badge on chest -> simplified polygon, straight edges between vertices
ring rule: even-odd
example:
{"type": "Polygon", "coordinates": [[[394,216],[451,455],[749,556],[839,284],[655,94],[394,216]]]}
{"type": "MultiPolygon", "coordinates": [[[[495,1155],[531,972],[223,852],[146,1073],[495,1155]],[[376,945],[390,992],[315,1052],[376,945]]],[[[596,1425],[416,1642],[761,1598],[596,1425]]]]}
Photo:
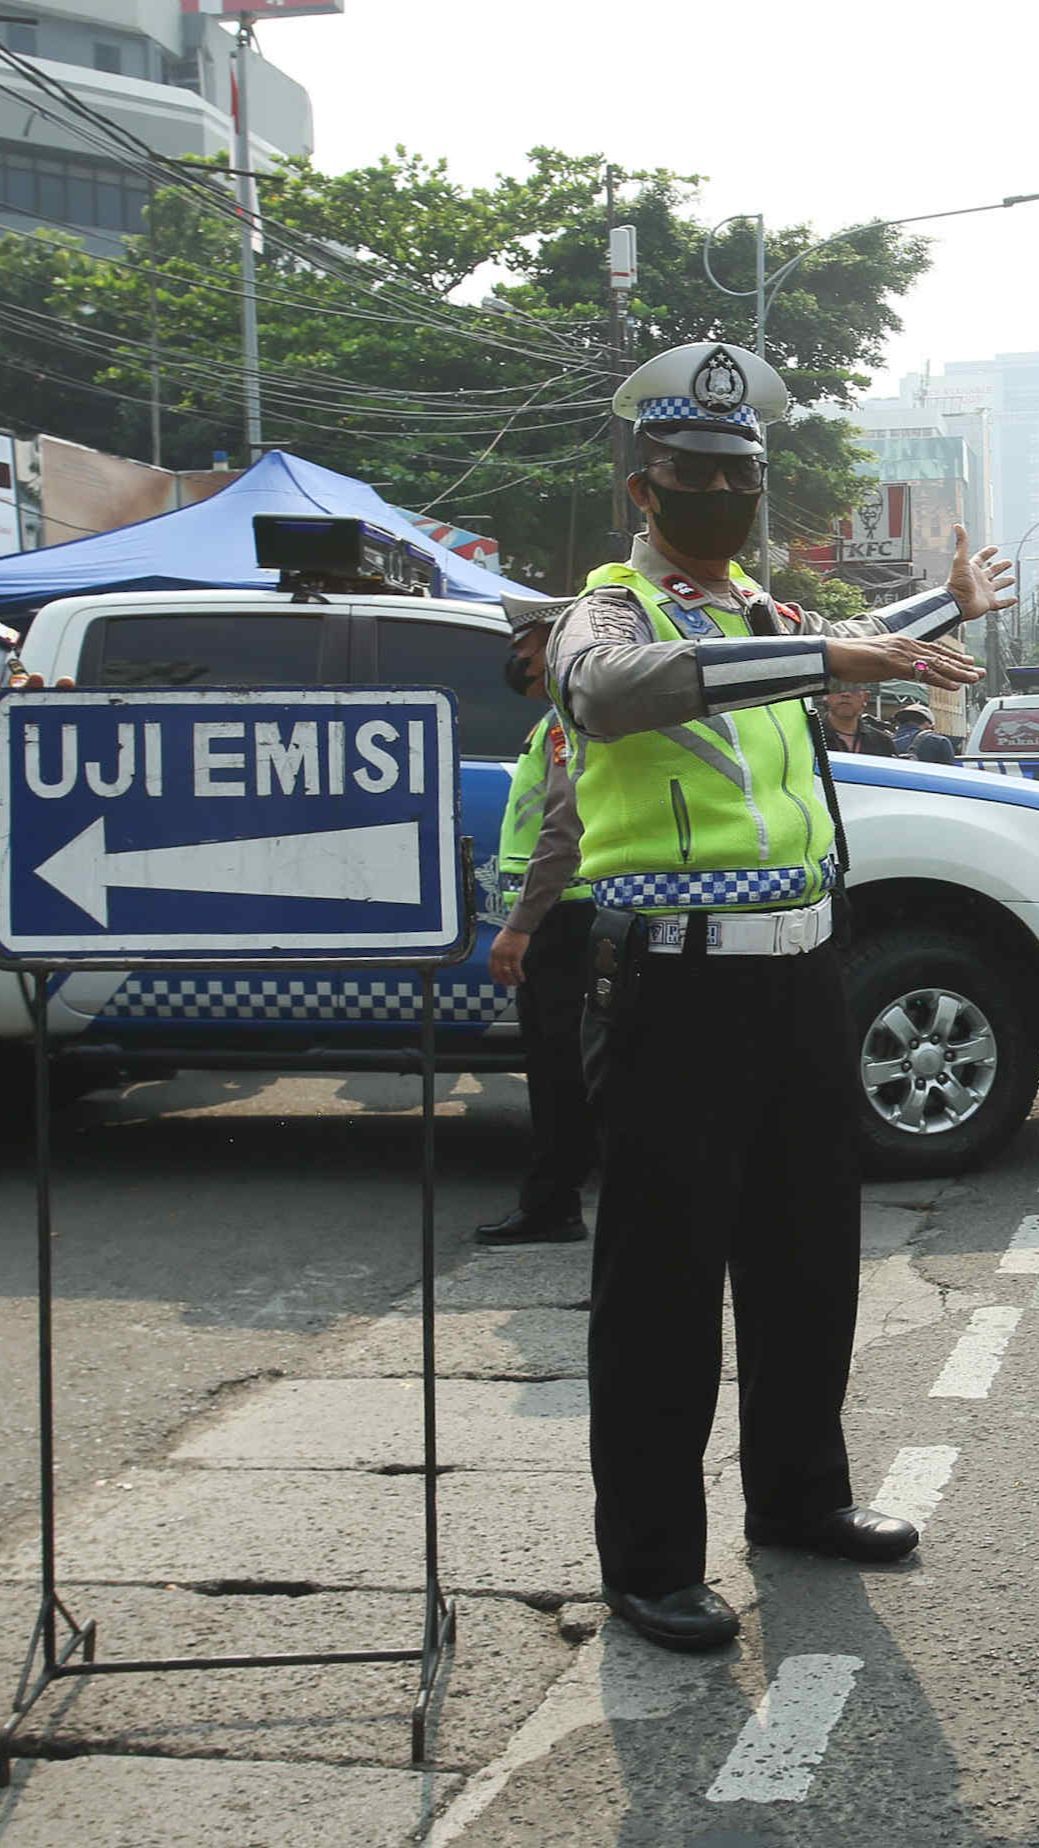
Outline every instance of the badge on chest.
{"type": "Polygon", "coordinates": [[[669,593],[669,600],[662,605],[663,612],[681,633],[689,639],[697,639],[709,636],[721,636],[723,631],[716,621],[706,613],[707,596],[702,590],[679,574],[673,574],[662,580],[662,588],[669,593]]]}

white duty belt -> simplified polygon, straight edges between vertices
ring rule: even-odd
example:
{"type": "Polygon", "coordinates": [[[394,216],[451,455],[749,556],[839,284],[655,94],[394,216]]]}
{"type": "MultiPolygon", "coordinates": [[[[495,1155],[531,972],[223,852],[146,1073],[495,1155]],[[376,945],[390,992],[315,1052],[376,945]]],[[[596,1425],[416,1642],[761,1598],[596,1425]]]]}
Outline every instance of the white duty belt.
{"type": "MultiPolygon", "coordinates": [[[[827,895],[811,907],[745,913],[707,913],[706,955],[772,956],[808,953],[829,939],[832,933],[831,896],[827,895]]],[[[683,950],[690,916],[695,914],[680,912],[649,917],[648,950],[654,954],[679,955],[683,950]]]]}

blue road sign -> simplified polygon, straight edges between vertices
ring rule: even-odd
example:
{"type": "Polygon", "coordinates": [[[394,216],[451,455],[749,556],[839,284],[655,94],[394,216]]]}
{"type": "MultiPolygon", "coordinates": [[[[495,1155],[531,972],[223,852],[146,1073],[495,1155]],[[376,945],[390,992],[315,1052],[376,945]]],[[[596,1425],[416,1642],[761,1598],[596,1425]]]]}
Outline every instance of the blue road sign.
{"type": "Polygon", "coordinates": [[[445,691],[357,688],[343,691],[205,690],[8,693],[0,699],[0,956],[9,961],[173,957],[209,960],[440,958],[457,946],[464,931],[458,856],[458,775],[455,700],[445,691]]]}

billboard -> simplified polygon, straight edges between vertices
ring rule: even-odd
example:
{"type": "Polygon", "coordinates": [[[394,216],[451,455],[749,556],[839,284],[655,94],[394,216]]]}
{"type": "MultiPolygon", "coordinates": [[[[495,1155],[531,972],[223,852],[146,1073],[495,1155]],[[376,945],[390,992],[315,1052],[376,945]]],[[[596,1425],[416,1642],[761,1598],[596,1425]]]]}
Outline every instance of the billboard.
{"type": "Polygon", "coordinates": [[[397,511],[437,542],[456,554],[495,573],[500,573],[500,557],[498,541],[492,537],[475,533],[399,507],[397,511]]]}
{"type": "Polygon", "coordinates": [[[847,564],[904,564],[912,561],[911,494],[909,483],[875,485],[853,515],[838,522],[836,530],[829,540],[818,544],[795,542],[797,561],[819,568],[847,564]]]}
{"type": "Polygon", "coordinates": [[[14,438],[4,431],[0,436],[0,556],[19,552],[22,548],[21,543],[14,438]]]}
{"type": "Polygon", "coordinates": [[[344,12],[345,0],[181,0],[181,12],[185,15],[207,15],[227,19],[237,19],[246,13],[256,21],[282,17],[336,14],[344,12]]]}

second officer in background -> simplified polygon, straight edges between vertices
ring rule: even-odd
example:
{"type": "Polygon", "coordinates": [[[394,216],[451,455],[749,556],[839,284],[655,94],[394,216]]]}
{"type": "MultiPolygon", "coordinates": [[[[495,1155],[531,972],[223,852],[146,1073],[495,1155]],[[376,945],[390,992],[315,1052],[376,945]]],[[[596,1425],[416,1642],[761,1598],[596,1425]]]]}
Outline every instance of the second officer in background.
{"type": "MultiPolygon", "coordinates": [[[[581,1212],[580,1189],[595,1159],[594,1136],[581,1065],[580,1030],[586,980],[587,937],[594,912],[590,888],[578,875],[580,831],[572,781],[568,773],[566,737],[556,712],[550,707],[529,735],[517,762],[501,829],[499,863],[502,897],[510,916],[492,944],[489,967],[495,980],[516,990],[516,1006],[526,1058],[533,1149],[516,1208],[499,1221],[476,1227],[477,1243],[497,1245],[577,1241],[588,1236],[581,1212]]],[[[505,676],[514,690],[533,700],[545,701],[545,649],[553,620],[570,604],[506,597],[502,599],[512,630],[512,645],[505,676]]]]}

